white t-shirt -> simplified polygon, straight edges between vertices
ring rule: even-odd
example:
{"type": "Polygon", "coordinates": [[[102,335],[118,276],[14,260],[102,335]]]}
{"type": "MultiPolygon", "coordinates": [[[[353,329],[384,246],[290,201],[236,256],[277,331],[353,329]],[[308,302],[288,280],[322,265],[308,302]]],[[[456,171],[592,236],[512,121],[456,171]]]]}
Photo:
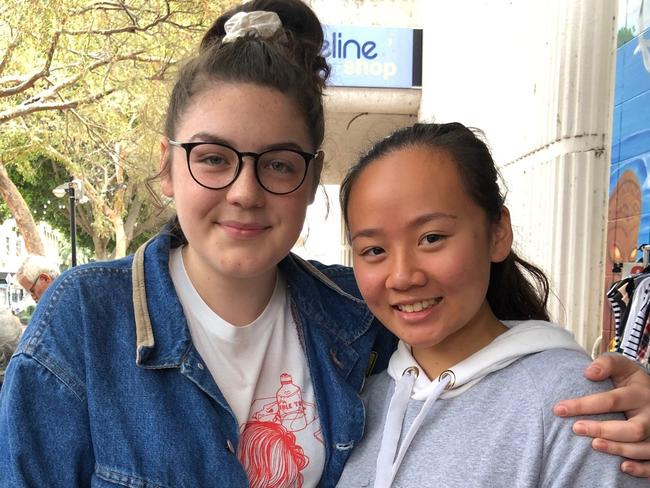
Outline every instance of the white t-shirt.
{"type": "Polygon", "coordinates": [[[170,254],[170,274],[187,320],[193,342],[234,413],[240,427],[240,441],[237,456],[246,469],[252,488],[260,488],[269,486],[292,488],[316,486],[322,474],[325,460],[325,449],[308,366],[292,316],[285,282],[279,274],[273,294],[265,309],[255,321],[245,326],[233,326],[211,310],[196,291],[186,272],[180,247],[170,254]]]}

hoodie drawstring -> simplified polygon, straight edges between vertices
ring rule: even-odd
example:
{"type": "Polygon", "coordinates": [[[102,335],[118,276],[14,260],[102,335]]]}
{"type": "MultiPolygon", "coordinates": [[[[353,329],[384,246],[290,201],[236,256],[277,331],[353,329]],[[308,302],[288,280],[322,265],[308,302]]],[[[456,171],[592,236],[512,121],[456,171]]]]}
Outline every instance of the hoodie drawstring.
{"type": "Polygon", "coordinates": [[[430,409],[452,379],[450,374],[442,374],[438,383],[427,398],[404,438],[398,450],[397,449],[406,411],[419,370],[415,367],[410,367],[405,370],[396,385],[389,406],[385,423],[377,462],[374,488],[390,488],[405,455],[412,441],[423,422],[430,409]]]}

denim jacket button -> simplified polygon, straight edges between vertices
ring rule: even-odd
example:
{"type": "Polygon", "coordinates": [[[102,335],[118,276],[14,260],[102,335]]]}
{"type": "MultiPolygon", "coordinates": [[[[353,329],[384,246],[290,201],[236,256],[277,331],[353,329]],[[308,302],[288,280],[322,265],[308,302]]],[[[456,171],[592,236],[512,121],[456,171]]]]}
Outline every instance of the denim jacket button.
{"type": "Polygon", "coordinates": [[[226,442],[226,448],[233,454],[235,453],[234,446],[232,442],[228,439],[226,442]]]}
{"type": "Polygon", "coordinates": [[[202,370],[204,369],[204,365],[203,364],[199,362],[198,364],[197,362],[197,365],[198,369],[202,370]]]}

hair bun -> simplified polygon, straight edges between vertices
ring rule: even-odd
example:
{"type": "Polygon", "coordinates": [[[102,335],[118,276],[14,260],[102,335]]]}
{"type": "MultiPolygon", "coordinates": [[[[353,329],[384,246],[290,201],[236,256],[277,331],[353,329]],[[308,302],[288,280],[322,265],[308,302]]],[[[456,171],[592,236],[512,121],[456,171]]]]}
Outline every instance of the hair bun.
{"type": "Polygon", "coordinates": [[[285,36],[277,36],[267,42],[276,42],[285,44],[296,63],[304,67],[312,76],[317,85],[322,89],[329,75],[330,69],[325,59],[321,53],[324,39],[322,27],[317,17],[310,7],[300,0],[254,0],[233,8],[221,15],[207,31],[201,41],[200,50],[202,52],[216,45],[221,45],[226,34],[225,24],[232,16],[240,12],[262,11],[273,12],[277,14],[281,21],[285,36]]]}
{"type": "Polygon", "coordinates": [[[232,16],[224,25],[226,34],[221,41],[223,43],[233,42],[237,39],[244,36],[249,35],[262,38],[271,38],[278,32],[283,30],[282,22],[279,17],[275,12],[261,11],[252,11],[250,12],[239,12],[232,16]]]}

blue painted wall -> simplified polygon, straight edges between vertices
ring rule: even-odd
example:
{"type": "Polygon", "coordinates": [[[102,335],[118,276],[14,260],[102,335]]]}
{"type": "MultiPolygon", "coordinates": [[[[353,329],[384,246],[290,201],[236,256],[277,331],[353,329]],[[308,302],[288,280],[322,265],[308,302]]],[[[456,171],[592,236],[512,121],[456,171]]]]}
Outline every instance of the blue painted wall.
{"type": "MultiPolygon", "coordinates": [[[[610,191],[605,284],[607,289],[615,281],[621,278],[621,274],[613,272],[615,262],[630,263],[641,259],[641,252],[634,250],[644,244],[650,244],[650,0],[619,0],[618,45],[617,49],[611,159],[610,191]]],[[[606,300],[604,310],[603,345],[605,348],[613,335],[611,309],[606,300]]]]}

